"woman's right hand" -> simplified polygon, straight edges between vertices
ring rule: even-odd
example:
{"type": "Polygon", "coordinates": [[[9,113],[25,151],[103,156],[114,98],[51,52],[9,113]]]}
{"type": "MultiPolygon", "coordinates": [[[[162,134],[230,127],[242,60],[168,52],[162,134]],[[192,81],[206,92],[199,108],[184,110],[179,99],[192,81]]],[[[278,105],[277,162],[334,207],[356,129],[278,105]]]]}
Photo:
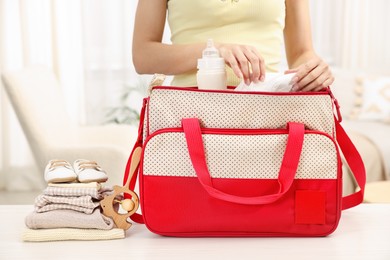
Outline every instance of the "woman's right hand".
{"type": "Polygon", "coordinates": [[[255,47],[247,45],[229,44],[220,44],[216,43],[216,47],[217,47],[220,53],[221,57],[223,57],[227,65],[231,67],[236,76],[244,80],[248,86],[251,82],[257,83],[260,81],[264,81],[265,77],[265,65],[263,57],[260,54],[255,47]]]}

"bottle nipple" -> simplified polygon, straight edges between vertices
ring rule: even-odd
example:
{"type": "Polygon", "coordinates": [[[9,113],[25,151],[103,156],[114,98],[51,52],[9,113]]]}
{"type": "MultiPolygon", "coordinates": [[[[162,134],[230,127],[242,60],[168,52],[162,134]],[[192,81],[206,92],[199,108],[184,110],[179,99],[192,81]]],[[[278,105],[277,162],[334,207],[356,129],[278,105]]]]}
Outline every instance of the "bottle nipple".
{"type": "Polygon", "coordinates": [[[212,39],[208,39],[207,42],[207,47],[203,50],[202,54],[203,58],[208,58],[221,57],[219,56],[219,52],[214,46],[214,44],[212,39]]]}
{"type": "Polygon", "coordinates": [[[212,39],[208,39],[207,42],[207,47],[203,50],[202,54],[202,58],[198,59],[198,63],[197,68],[200,69],[225,69],[225,63],[224,59],[220,57],[218,49],[214,47],[214,44],[212,39]]]}

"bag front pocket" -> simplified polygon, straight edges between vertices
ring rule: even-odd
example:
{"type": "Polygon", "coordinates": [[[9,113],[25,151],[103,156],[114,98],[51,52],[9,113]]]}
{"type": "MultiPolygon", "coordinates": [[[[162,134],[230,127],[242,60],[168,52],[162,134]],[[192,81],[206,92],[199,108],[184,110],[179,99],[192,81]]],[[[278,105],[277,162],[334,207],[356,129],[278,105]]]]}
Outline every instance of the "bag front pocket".
{"type": "Polygon", "coordinates": [[[141,204],[145,222],[150,230],[156,233],[169,235],[216,236],[262,236],[267,234],[278,235],[325,235],[335,230],[339,218],[341,189],[340,162],[337,147],[333,139],[326,134],[315,131],[306,131],[296,123],[291,123],[287,129],[202,129],[197,127],[197,119],[190,119],[185,123],[183,119],[183,128],[174,128],[158,130],[146,139],[144,148],[143,161],[141,167],[141,204]],[[300,205],[308,205],[302,197],[313,193],[300,191],[314,191],[324,207],[316,208],[317,212],[315,222],[311,217],[306,218],[305,211],[311,209],[300,205]],[[296,196],[299,200],[298,208],[296,204],[296,196]]]}

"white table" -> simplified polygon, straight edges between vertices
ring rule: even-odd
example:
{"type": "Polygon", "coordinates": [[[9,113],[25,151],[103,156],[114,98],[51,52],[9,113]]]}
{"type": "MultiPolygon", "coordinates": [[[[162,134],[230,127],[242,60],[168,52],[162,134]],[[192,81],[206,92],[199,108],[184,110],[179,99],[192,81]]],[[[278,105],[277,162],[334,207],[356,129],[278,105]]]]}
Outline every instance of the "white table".
{"type": "Polygon", "coordinates": [[[175,238],[158,236],[150,232],[142,225],[135,224],[128,230],[126,239],[103,241],[70,241],[48,242],[21,242],[20,235],[25,227],[23,218],[33,210],[33,206],[0,205],[0,259],[83,259],[97,259],[114,260],[126,259],[130,260],[153,259],[181,259],[185,260],[192,259],[237,259],[241,260],[248,259],[301,259],[325,259],[329,260],[340,259],[363,259],[374,260],[379,259],[390,260],[390,204],[363,204],[357,207],[343,212],[339,226],[333,234],[324,238],[175,238]]]}

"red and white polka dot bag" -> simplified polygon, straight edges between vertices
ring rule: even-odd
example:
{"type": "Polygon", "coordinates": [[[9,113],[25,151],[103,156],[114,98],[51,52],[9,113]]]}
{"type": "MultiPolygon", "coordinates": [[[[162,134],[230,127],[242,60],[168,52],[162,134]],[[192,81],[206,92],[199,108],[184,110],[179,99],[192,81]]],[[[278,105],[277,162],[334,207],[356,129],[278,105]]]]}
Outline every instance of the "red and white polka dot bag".
{"type": "Polygon", "coordinates": [[[199,90],[195,88],[166,87],[154,87],[149,98],[145,99],[141,115],[138,140],[129,159],[124,179],[131,177],[130,189],[134,188],[138,172],[142,214],[132,215],[133,220],[145,224],[152,232],[163,235],[188,237],[203,236],[327,236],[336,229],[341,215],[341,210],[356,206],[362,202],[365,182],[365,169],[359,154],[340,124],[341,118],[337,101],[329,90],[318,92],[252,92],[199,90]],[[360,187],[360,191],[342,198],[342,169],[339,147],[343,153],[360,187]],[[133,151],[142,148],[142,154],[135,174],[128,175],[133,151]]]}

